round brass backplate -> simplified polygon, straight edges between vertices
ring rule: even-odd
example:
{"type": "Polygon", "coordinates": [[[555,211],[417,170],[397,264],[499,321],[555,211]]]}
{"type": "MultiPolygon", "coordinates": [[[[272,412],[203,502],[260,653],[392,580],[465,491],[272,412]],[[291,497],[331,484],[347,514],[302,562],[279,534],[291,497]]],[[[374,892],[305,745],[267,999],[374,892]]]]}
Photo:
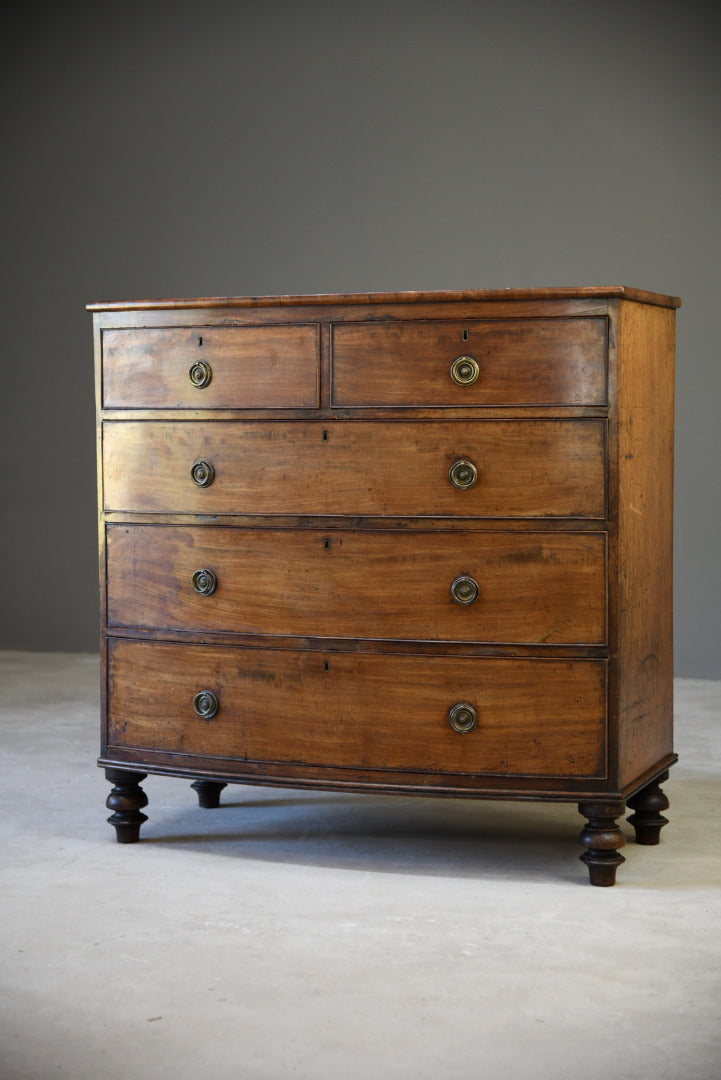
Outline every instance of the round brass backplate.
{"type": "Polygon", "coordinates": [[[192,576],[192,587],[199,595],[208,596],[213,594],[217,586],[217,578],[213,571],[207,568],[203,568],[196,571],[192,576]]]}
{"type": "Polygon", "coordinates": [[[448,716],[448,720],[451,728],[460,734],[465,734],[473,730],[477,724],[477,712],[474,706],[464,702],[453,705],[449,711],[448,716]]]}
{"type": "Polygon", "coordinates": [[[204,361],[196,361],[191,366],[188,373],[189,378],[192,385],[199,389],[207,387],[212,379],[212,370],[209,364],[204,361]]]}
{"type": "Polygon", "coordinates": [[[475,579],[467,575],[461,575],[452,582],[450,589],[451,596],[454,601],[459,604],[465,606],[471,605],[477,600],[479,593],[479,587],[475,579]]]}
{"type": "Polygon", "coordinates": [[[210,719],[216,715],[219,707],[219,702],[218,698],[214,692],[210,690],[202,690],[197,693],[193,700],[193,709],[198,716],[203,719],[210,719]]]}
{"type": "Polygon", "coordinates": [[[194,463],[191,469],[191,477],[196,486],[204,488],[212,484],[215,477],[215,471],[213,465],[209,462],[202,460],[194,463]]]}
{"type": "Polygon", "coordinates": [[[471,462],[464,460],[459,460],[454,462],[449,471],[449,479],[452,484],[460,490],[466,490],[471,488],[476,484],[478,477],[477,467],[471,462]]]}
{"type": "Polygon", "coordinates": [[[464,386],[469,386],[476,382],[480,373],[480,368],[478,363],[475,358],[469,355],[463,355],[456,358],[452,363],[450,369],[450,375],[452,379],[457,385],[464,386]]]}

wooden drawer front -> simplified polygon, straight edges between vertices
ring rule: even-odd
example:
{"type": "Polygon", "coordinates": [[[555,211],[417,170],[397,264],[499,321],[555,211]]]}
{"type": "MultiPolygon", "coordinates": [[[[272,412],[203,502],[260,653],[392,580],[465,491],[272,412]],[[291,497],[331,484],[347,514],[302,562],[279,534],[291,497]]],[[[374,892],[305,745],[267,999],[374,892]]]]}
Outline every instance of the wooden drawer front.
{"type": "Polygon", "coordinates": [[[605,517],[604,420],[457,421],[339,422],[141,422],[117,421],[104,423],[104,504],[107,511],[178,512],[209,514],[265,514],[490,517],[605,517]],[[469,461],[477,468],[477,483],[466,490],[455,488],[448,472],[459,461],[469,461]],[[190,473],[196,462],[208,462],[215,472],[211,484],[198,488],[190,473]]]}
{"type": "MultiPolygon", "coordinates": [[[[605,538],[602,534],[386,532],[233,529],[219,527],[137,526],[114,525],[107,529],[109,625],[302,636],[559,644],[602,644],[605,639],[605,538]],[[469,577],[478,587],[477,599],[465,604],[452,599],[453,582],[469,577]],[[194,575],[211,570],[211,594],[200,594],[193,585],[194,575]]],[[[196,587],[208,586],[207,579],[195,577],[196,587]]]]}
{"type": "Polygon", "coordinates": [[[106,408],[297,408],[318,406],[318,328],[314,325],[274,326],[120,329],[103,331],[103,403],[106,408]],[[195,385],[206,381],[209,370],[210,380],[206,385],[195,385]]]}
{"type": "Polygon", "coordinates": [[[111,747],[138,748],[211,758],[293,763],[361,769],[444,773],[587,777],[604,776],[605,746],[605,662],[600,660],[532,660],[354,654],[228,648],[117,640],[110,642],[108,740],[111,747]],[[477,727],[460,735],[449,725],[449,711],[458,703],[471,703],[477,712],[477,727]],[[216,694],[219,709],[211,719],[201,719],[193,710],[194,697],[203,690],[216,694]]]}
{"type": "Polygon", "coordinates": [[[445,322],[421,321],[374,324],[337,325],[333,329],[333,404],[348,406],[537,405],[605,405],[607,336],[605,318],[591,318],[445,322]],[[460,385],[450,375],[454,359],[468,355],[479,365],[474,382],[460,385]]]}

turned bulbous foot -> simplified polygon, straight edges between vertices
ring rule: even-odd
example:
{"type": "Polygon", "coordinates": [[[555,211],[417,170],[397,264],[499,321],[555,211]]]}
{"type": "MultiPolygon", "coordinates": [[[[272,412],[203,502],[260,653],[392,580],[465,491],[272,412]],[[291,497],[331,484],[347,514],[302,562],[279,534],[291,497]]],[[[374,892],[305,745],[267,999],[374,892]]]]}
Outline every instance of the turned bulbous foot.
{"type": "Polygon", "coordinates": [[[105,768],[105,778],[114,785],[106,801],[106,807],[114,812],[107,820],[116,830],[117,843],[134,843],[138,841],[140,827],[148,818],[141,810],[148,804],[147,796],[140,786],[147,774],[143,773],[113,768],[105,768]]]}
{"type": "Polygon", "coordinates": [[[190,785],[197,793],[200,808],[211,809],[219,808],[220,803],[220,793],[227,785],[227,783],[203,779],[198,779],[190,785]]]}
{"type": "Polygon", "coordinates": [[[625,843],[625,839],[617,823],[617,819],[623,815],[626,806],[622,800],[599,800],[579,803],[579,812],[588,820],[579,837],[580,843],[587,849],[580,857],[588,869],[591,886],[609,887],[615,885],[616,869],[626,860],[618,851],[625,843]]]}
{"type": "Polygon", "coordinates": [[[632,797],[627,800],[628,807],[635,811],[628,819],[629,823],[634,827],[637,843],[650,846],[659,844],[660,839],[660,831],[669,821],[660,812],[669,808],[669,800],[661,789],[660,784],[668,779],[669,775],[667,771],[632,797]]]}

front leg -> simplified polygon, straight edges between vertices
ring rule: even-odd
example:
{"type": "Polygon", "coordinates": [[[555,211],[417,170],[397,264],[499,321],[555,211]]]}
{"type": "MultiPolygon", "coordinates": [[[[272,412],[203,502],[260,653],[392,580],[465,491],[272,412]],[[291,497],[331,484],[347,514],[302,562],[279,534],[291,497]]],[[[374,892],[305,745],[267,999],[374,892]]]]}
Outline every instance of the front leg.
{"type": "Polygon", "coordinates": [[[115,785],[106,801],[107,808],[114,811],[107,821],[115,827],[117,843],[133,843],[138,841],[140,827],[148,818],[141,810],[148,804],[147,796],[139,784],[145,779],[147,774],[123,769],[105,768],[106,779],[115,785]]]}
{"type": "Polygon", "coordinates": [[[625,839],[617,823],[617,819],[622,816],[625,810],[625,802],[620,799],[600,799],[579,803],[579,812],[589,820],[578,838],[587,850],[579,857],[588,867],[591,885],[606,887],[615,885],[616,868],[626,860],[617,852],[625,843],[625,839]]]}
{"type": "Polygon", "coordinates": [[[667,770],[636,794],[627,800],[627,806],[636,812],[627,819],[635,830],[637,843],[644,845],[658,845],[660,838],[660,829],[668,823],[668,819],[661,815],[661,811],[669,808],[669,800],[659,785],[668,779],[669,775],[667,770]]]}

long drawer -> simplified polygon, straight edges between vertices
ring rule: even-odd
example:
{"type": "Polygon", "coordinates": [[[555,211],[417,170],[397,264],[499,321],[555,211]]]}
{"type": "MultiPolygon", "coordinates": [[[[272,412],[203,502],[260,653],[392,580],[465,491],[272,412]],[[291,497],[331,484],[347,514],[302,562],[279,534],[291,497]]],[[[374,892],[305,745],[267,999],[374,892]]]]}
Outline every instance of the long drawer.
{"type": "Polygon", "coordinates": [[[300,763],[338,768],[438,773],[589,777],[605,775],[606,668],[603,660],[528,660],[331,653],[211,647],[115,639],[109,642],[107,746],[178,754],[221,759],[239,762],[300,763]]]}
{"type": "Polygon", "coordinates": [[[206,526],[112,526],[107,529],[108,625],[278,635],[549,644],[602,644],[605,640],[605,535],[574,533],[396,532],[241,529],[206,526]]]}
{"type": "Polygon", "coordinates": [[[199,422],[110,421],[103,425],[105,511],[212,514],[260,514],[488,517],[605,517],[604,420],[555,420],[419,421],[310,421],[264,422],[207,421],[199,422]]]}
{"type": "Polygon", "coordinates": [[[319,337],[317,325],[221,327],[200,325],[196,327],[105,329],[102,334],[102,400],[105,408],[289,408],[316,407],[318,403],[319,337]]]}
{"type": "Polygon", "coordinates": [[[550,405],[554,404],[603,405],[607,401],[606,382],[607,333],[605,317],[585,318],[430,321],[335,325],[332,338],[333,404],[347,406],[550,405]]]}

